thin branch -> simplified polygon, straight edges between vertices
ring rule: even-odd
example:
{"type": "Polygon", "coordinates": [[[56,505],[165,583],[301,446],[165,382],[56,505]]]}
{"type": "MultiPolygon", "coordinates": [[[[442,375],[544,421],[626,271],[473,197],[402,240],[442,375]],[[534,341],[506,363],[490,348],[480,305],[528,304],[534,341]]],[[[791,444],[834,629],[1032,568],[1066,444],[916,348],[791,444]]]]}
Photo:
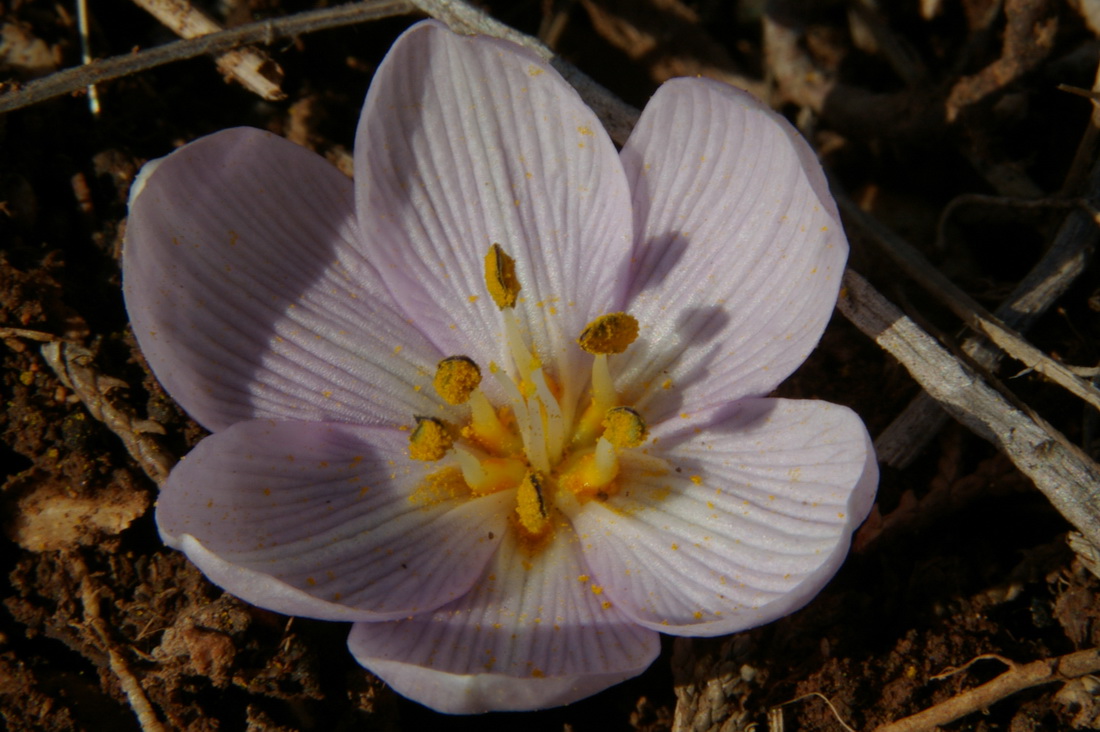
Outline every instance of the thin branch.
{"type": "Polygon", "coordinates": [[[85,562],[78,553],[68,554],[69,564],[75,572],[75,578],[80,581],[80,593],[83,610],[87,625],[91,628],[93,637],[108,656],[108,665],[118,680],[126,696],[143,732],[167,732],[166,728],[159,719],[140,682],[131,670],[126,658],[119,652],[117,645],[113,642],[109,628],[101,613],[99,592],[94,584],[85,562]]]}
{"type": "Polygon", "coordinates": [[[978,712],[1020,691],[1040,685],[1077,678],[1100,671],[1100,649],[1094,648],[1053,658],[1041,660],[1026,664],[1010,664],[1010,669],[983,685],[955,696],[914,715],[877,727],[874,732],[920,732],[938,728],[973,713],[978,712]]]}
{"type": "Polygon", "coordinates": [[[158,423],[137,418],[129,410],[115,406],[107,399],[106,394],[113,389],[128,386],[124,381],[100,374],[92,366],[92,353],[80,346],[62,341],[51,341],[41,347],[43,357],[64,385],[78,396],[92,416],[107,426],[122,440],[127,450],[151,479],[159,485],[166,479],[175,459],[154,440],[149,437],[149,433],[163,434],[163,429],[158,423]]]}
{"type": "Polygon", "coordinates": [[[783,729],[782,714],[782,707],[800,702],[810,698],[819,698],[827,705],[839,725],[847,732],[855,732],[857,731],[846,723],[830,699],[823,694],[817,691],[808,693],[775,706],[768,710],[769,728],[774,728],[783,729]],[[773,717],[776,721],[774,725],[772,723],[773,717]]]}
{"type": "MultiPolygon", "coordinates": [[[[1066,188],[1068,192],[1081,191],[1081,207],[1068,213],[1049,247],[1031,270],[994,312],[1009,327],[1025,333],[1071,285],[1086,268],[1100,238],[1094,203],[1100,199],[1100,159],[1095,156],[1095,142],[1100,130],[1100,106],[1094,103],[1092,119],[1082,138],[1066,188]]],[[[907,467],[945,423],[946,416],[927,395],[922,393],[877,437],[875,446],[881,461],[896,468],[907,467]]],[[[984,367],[992,369],[1001,357],[1000,352],[980,337],[972,337],[962,344],[962,350],[984,367]]],[[[1093,89],[1100,90],[1100,65],[1098,65],[1093,89]]]]}
{"type": "MultiPolygon", "coordinates": [[[[280,86],[284,76],[283,70],[264,52],[256,48],[246,47],[219,54],[215,62],[220,70],[262,98],[272,101],[277,101],[287,98],[280,86]]],[[[188,39],[216,33],[224,30],[218,22],[187,0],[132,0],[179,36],[188,39]]]]}
{"type": "Polygon", "coordinates": [[[1003,451],[1023,473],[1029,477],[1062,515],[1093,543],[1100,545],[1100,467],[1055,429],[1037,416],[1029,415],[1014,406],[889,302],[858,274],[848,269],[845,276],[838,308],[853,324],[901,362],[925,391],[956,419],[1003,451]]]}
{"type": "Polygon", "coordinates": [[[993,206],[1029,210],[1068,209],[1079,206],[1089,213],[1088,202],[1082,199],[1062,198],[1025,198],[973,193],[963,193],[952,199],[944,208],[937,222],[935,248],[940,251],[947,249],[946,236],[946,224],[959,208],[976,205],[993,206]]]}
{"type": "Polygon", "coordinates": [[[949,308],[973,330],[986,336],[1007,354],[1060,386],[1100,411],[1100,388],[1079,377],[1064,365],[1052,359],[1027,341],[978,303],[929,262],[919,251],[879,221],[863,211],[834,183],[832,187],[837,203],[847,219],[854,222],[908,275],[949,308]]]}
{"type": "Polygon", "coordinates": [[[0,94],[0,114],[26,107],[54,98],[79,92],[88,86],[206,54],[215,54],[253,43],[269,44],[280,38],[291,37],[414,12],[414,6],[406,0],[366,0],[356,3],[247,24],[233,29],[188,40],[174,42],[136,53],[94,61],[86,65],[63,70],[0,94]]]}

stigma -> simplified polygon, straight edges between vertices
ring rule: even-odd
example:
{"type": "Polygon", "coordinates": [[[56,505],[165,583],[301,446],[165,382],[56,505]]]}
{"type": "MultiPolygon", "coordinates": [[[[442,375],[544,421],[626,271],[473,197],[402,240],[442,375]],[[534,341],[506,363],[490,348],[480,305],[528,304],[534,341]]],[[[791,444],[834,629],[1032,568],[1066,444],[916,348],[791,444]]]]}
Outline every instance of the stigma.
{"type": "MultiPolygon", "coordinates": [[[[551,373],[544,365],[544,359],[525,342],[516,311],[522,286],[516,273],[516,263],[497,242],[490,246],[484,262],[484,287],[500,313],[504,344],[504,363],[479,364],[462,353],[440,360],[431,383],[443,403],[464,410],[466,417],[455,427],[436,417],[418,417],[410,437],[409,456],[415,460],[437,462],[449,461],[458,467],[472,497],[512,490],[515,497],[512,524],[523,545],[534,551],[554,532],[556,514],[568,503],[571,510],[591,500],[605,501],[620,490],[620,453],[640,448],[649,439],[645,418],[632,406],[621,403],[614,384],[609,359],[626,351],[639,335],[639,322],[626,312],[611,312],[596,317],[577,335],[576,346],[593,357],[587,390],[567,396],[561,385],[568,379],[573,383],[585,381],[584,375],[551,373]],[[505,397],[494,404],[482,389],[483,365],[505,397]]],[[[550,364],[567,360],[546,358],[550,364]]]]}

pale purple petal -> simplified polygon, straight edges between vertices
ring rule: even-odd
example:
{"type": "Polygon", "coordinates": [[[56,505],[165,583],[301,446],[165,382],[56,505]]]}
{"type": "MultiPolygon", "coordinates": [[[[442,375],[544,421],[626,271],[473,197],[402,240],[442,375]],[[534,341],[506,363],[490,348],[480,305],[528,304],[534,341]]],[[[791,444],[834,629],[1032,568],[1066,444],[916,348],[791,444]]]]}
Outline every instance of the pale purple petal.
{"type": "Polygon", "coordinates": [[[556,366],[557,376],[572,382],[580,373],[580,384],[567,383],[567,391],[582,389],[587,373],[583,355],[573,342],[589,320],[620,305],[630,253],[631,221],[630,196],[616,150],[592,111],[549,65],[519,46],[491,38],[456,35],[437,22],[425,21],[406,32],[394,45],[374,77],[359,124],[356,146],[356,190],[359,218],[370,233],[371,252],[394,296],[443,352],[467,354],[485,366],[490,359],[505,364],[500,314],[484,290],[484,258],[491,244],[498,243],[515,258],[522,289],[516,311],[545,363],[556,366]]]}
{"type": "Polygon", "coordinates": [[[532,555],[515,544],[515,531],[509,531],[496,556],[469,594],[433,613],[393,623],[358,623],[349,636],[349,646],[356,659],[403,695],[441,712],[452,713],[540,709],[569,703],[641,673],[659,653],[658,634],[637,626],[623,616],[588,572],[568,524],[563,521],[550,544],[532,555]]]}
{"type": "Polygon", "coordinates": [[[817,343],[834,307],[848,247],[821,169],[808,145],[787,122],[743,91],[705,79],[679,79],[664,83],[649,103],[621,155],[633,191],[636,231],[634,266],[631,275],[629,311],[642,322],[640,341],[617,360],[621,383],[650,389],[640,403],[652,421],[750,396],[766,395],[799,366],[817,343]]]}
{"type": "Polygon", "coordinates": [[[269,133],[240,127],[204,137],[149,165],[134,186],[123,252],[124,292],[135,335],[152,369],[171,396],[208,429],[219,430],[235,422],[258,417],[367,423],[411,424],[412,415],[432,409],[423,391],[440,355],[393,306],[372,265],[360,254],[351,183],[320,156],[269,133]]]}
{"type": "Polygon", "coordinates": [[[210,580],[250,603],[286,614],[337,620],[381,620],[429,611],[462,595],[475,583],[507,528],[508,494],[474,499],[450,492],[461,479],[441,464],[413,462],[407,456],[407,433],[396,430],[335,424],[255,421],[239,423],[202,441],[172,472],[158,499],[156,518],[164,542],[185,552],[210,580]]]}
{"type": "Polygon", "coordinates": [[[691,419],[663,424],[652,432],[668,471],[662,473],[647,459],[625,457],[620,492],[603,505],[592,501],[571,517],[594,575],[606,586],[607,594],[628,614],[646,627],[678,635],[722,635],[766,623],[802,607],[832,577],[846,555],[851,534],[869,512],[877,483],[877,468],[869,438],[860,419],[846,408],[822,402],[767,399],[748,399],[691,419]]]}

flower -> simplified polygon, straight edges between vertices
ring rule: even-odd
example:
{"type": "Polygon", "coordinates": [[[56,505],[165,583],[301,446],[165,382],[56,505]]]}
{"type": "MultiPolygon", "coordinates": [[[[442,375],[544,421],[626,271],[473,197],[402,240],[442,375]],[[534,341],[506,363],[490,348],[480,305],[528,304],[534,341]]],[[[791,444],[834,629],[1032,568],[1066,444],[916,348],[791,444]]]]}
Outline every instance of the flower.
{"type": "Polygon", "coordinates": [[[248,602],[280,613],[354,622],[348,644],[356,659],[402,694],[443,712],[544,708],[579,699],[642,672],[658,654],[658,633],[713,637],[765,623],[803,606],[836,571],[873,499],[878,474],[866,429],[851,410],[822,402],[765,398],[810,353],[830,317],[848,247],[813,151],[784,120],[739,90],[700,78],[669,81],[657,91],[620,154],[577,94],[542,59],[506,41],[457,35],[427,20],[398,39],[375,75],[358,125],[354,184],[320,157],[272,134],[242,127],[210,134],[145,167],[134,188],[123,254],[124,291],[136,338],[161,384],[210,434],[173,470],[158,501],[156,517],[164,542],[183,551],[215,583],[248,602]]]}

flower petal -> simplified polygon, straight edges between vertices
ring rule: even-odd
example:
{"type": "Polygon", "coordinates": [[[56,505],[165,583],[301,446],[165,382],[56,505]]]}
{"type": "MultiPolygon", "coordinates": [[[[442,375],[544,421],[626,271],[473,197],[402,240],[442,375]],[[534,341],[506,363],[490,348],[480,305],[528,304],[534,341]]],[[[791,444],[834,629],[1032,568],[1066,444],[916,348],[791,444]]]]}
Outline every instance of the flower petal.
{"type": "Polygon", "coordinates": [[[504,494],[469,500],[457,469],[409,461],[406,433],[382,428],[313,423],[254,421],[239,423],[202,441],[172,472],[158,499],[156,518],[164,542],[185,552],[210,580],[252,604],[286,614],[336,620],[379,620],[429,611],[464,594],[479,577],[505,530],[509,496],[504,494]]]}
{"type": "Polygon", "coordinates": [[[839,218],[820,167],[810,147],[786,121],[746,93],[710,79],[676,79],[663,84],[650,101],[621,155],[633,193],[636,228],[634,267],[631,276],[629,309],[643,325],[642,336],[619,362],[623,383],[657,385],[641,403],[652,422],[680,412],[715,406],[744,396],[765,396],[801,364],[817,342],[833,310],[848,249],[839,218]]]}
{"type": "Polygon", "coordinates": [[[427,384],[439,355],[392,306],[375,270],[359,253],[351,183],[320,156],[269,133],[241,127],[206,136],[147,166],[133,188],[123,254],[124,292],[135,335],[154,372],[171,396],[207,429],[218,430],[240,420],[267,417],[323,421],[406,423],[431,405],[413,386],[427,384]]]}
{"type": "Polygon", "coordinates": [[[432,613],[392,623],[359,623],[353,626],[348,645],[356,659],[403,695],[443,713],[532,710],[565,704],[591,695],[643,672],[659,653],[659,636],[628,621],[590,580],[569,525],[563,522],[550,543],[532,556],[515,541],[515,532],[509,530],[494,560],[468,595],[432,613]]]}
{"type": "Polygon", "coordinates": [[[552,67],[522,47],[497,39],[456,35],[435,21],[424,21],[406,32],[394,45],[374,77],[359,124],[356,146],[356,193],[360,221],[371,222],[371,260],[378,263],[394,296],[443,352],[468,355],[486,366],[491,359],[507,365],[500,314],[484,288],[484,258],[491,244],[499,243],[515,260],[523,301],[515,310],[546,364],[555,364],[562,378],[588,373],[583,355],[573,342],[590,319],[616,307],[621,301],[630,253],[631,221],[630,196],[616,150],[594,114],[552,67]]]}
{"type": "Polygon", "coordinates": [[[847,552],[851,534],[869,512],[879,477],[870,440],[859,417],[846,408],[824,402],[748,399],[694,419],[660,426],[653,433],[672,469],[663,474],[636,457],[624,456],[623,490],[603,505],[592,502],[571,516],[594,575],[606,586],[609,597],[643,626],[678,635],[717,636],[764,624],[789,613],[807,603],[835,573],[847,552]]]}

